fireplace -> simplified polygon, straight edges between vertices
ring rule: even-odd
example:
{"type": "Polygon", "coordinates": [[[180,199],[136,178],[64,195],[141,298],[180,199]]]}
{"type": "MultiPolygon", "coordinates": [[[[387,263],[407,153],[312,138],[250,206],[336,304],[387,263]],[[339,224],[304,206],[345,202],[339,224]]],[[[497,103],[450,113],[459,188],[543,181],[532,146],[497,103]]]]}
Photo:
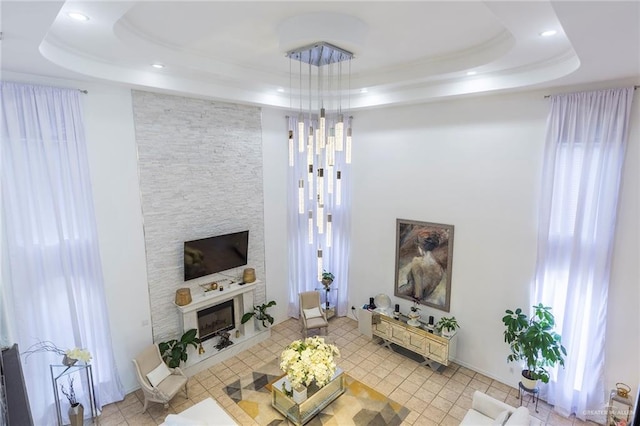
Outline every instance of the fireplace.
{"type": "Polygon", "coordinates": [[[235,317],[234,300],[229,300],[222,303],[204,309],[197,312],[197,322],[200,340],[205,341],[214,337],[221,332],[231,330],[235,328],[235,317]]]}

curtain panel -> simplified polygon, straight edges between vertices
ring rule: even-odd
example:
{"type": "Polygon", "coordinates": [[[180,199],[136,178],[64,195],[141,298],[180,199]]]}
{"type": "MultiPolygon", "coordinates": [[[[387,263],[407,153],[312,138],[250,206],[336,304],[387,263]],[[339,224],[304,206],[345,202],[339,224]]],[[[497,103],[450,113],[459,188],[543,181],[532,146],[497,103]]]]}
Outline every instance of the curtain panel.
{"type": "MultiPolygon", "coordinates": [[[[330,247],[327,243],[327,232],[320,233],[316,225],[319,213],[316,201],[318,187],[316,170],[309,179],[307,156],[308,148],[303,151],[294,150],[292,165],[288,167],[287,189],[288,233],[288,264],[289,268],[288,281],[288,316],[299,318],[299,292],[318,290],[323,288],[318,278],[318,251],[322,251],[322,269],[331,272],[335,275],[335,280],[332,284],[332,305],[337,296],[336,315],[345,317],[348,312],[348,287],[351,217],[351,176],[350,165],[346,164],[343,156],[335,156],[335,171],[341,170],[341,194],[339,205],[334,197],[328,197],[329,173],[325,176],[324,191],[325,195],[323,217],[326,222],[328,214],[332,215],[332,235],[330,247]],[[300,214],[299,197],[300,181],[304,181],[305,207],[300,214]],[[312,217],[312,225],[309,224],[309,213],[312,217]],[[308,195],[311,188],[312,194],[308,195]]],[[[287,124],[290,129],[294,129],[294,140],[297,140],[298,117],[288,117],[287,124]]],[[[315,121],[312,127],[317,128],[315,121]]],[[[321,167],[324,161],[319,161],[321,167]]]]}
{"type": "Polygon", "coordinates": [[[602,421],[601,411],[605,407],[604,370],[604,359],[607,301],[619,192],[629,125],[629,120],[634,88],[626,88],[552,96],[550,113],[548,119],[540,205],[537,261],[532,302],[551,306],[557,321],[557,329],[568,352],[565,368],[560,368],[553,374],[547,390],[547,400],[562,415],[574,413],[581,419],[602,421]]]}
{"type": "MultiPolygon", "coordinates": [[[[1,86],[2,120],[2,195],[4,242],[7,253],[3,257],[3,273],[7,278],[1,285],[2,299],[13,308],[5,320],[7,325],[3,339],[17,342],[23,354],[36,342],[51,341],[60,349],[85,348],[91,352],[97,407],[123,399],[124,393],[114,361],[100,259],[82,113],[78,90],[67,89],[3,82],[1,86]]],[[[55,405],[49,365],[62,363],[61,355],[44,351],[23,357],[23,366],[33,417],[36,424],[56,424],[55,405]]],[[[80,400],[87,397],[87,389],[76,379],[74,389],[80,400]]],[[[61,399],[63,418],[66,422],[67,401],[61,399]]],[[[85,404],[85,416],[89,415],[90,409],[85,404]]]]}

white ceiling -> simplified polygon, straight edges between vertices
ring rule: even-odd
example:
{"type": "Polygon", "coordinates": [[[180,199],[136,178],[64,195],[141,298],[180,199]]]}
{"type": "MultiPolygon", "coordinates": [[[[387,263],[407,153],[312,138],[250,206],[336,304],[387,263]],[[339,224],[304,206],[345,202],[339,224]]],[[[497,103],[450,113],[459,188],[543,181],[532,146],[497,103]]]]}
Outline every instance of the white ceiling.
{"type": "Polygon", "coordinates": [[[2,70],[81,80],[100,79],[132,86],[252,104],[288,107],[297,83],[290,85],[290,67],[297,71],[299,64],[284,57],[288,50],[323,40],[353,52],[350,83],[342,87],[353,108],[422,102],[455,96],[500,90],[520,90],[640,77],[640,1],[504,1],[492,2],[470,1],[356,1],[350,2],[328,1],[253,2],[243,1],[134,1],[44,2],[2,0],[2,70]],[[86,22],[73,21],[66,13],[73,11],[82,12],[91,18],[86,22]],[[558,31],[553,37],[541,37],[538,33],[551,29],[558,31]],[[164,69],[151,68],[152,63],[163,63],[164,69]]]}

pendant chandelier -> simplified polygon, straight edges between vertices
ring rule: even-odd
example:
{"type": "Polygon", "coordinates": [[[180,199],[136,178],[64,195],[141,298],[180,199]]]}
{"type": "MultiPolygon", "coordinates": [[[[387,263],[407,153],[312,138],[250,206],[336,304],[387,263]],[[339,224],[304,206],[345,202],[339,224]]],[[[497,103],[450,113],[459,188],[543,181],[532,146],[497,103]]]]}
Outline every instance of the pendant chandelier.
{"type": "MultiPolygon", "coordinates": [[[[288,143],[289,165],[297,181],[297,214],[308,222],[299,235],[314,250],[317,261],[317,277],[319,282],[326,264],[330,261],[334,238],[335,221],[341,218],[340,210],[343,205],[343,186],[351,165],[352,134],[351,118],[342,104],[349,102],[349,96],[342,96],[343,92],[349,92],[350,74],[350,61],[353,57],[352,53],[325,42],[320,42],[287,52],[290,62],[290,93],[298,92],[298,114],[288,117],[288,143]]],[[[291,99],[292,111],[297,107],[291,99]]]]}

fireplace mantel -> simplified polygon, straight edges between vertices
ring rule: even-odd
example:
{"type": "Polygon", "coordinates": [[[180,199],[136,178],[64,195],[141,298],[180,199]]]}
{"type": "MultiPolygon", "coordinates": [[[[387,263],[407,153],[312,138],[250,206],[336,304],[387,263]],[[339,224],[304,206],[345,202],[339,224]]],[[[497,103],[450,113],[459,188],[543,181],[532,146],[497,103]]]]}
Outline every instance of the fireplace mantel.
{"type": "MultiPolygon", "coordinates": [[[[204,308],[215,305],[235,297],[238,295],[251,292],[251,298],[253,301],[253,293],[256,286],[260,281],[255,281],[255,282],[242,285],[236,284],[225,285],[223,291],[213,290],[192,297],[192,302],[187,305],[181,306],[176,306],[183,315],[193,311],[198,311],[204,308]]],[[[252,301],[250,308],[252,309],[253,305],[252,301]]]]}
{"type": "Polygon", "coordinates": [[[230,331],[232,345],[220,350],[215,348],[219,338],[214,338],[201,343],[205,353],[199,354],[197,350],[190,348],[185,368],[186,375],[192,375],[223,361],[252,346],[270,337],[270,330],[258,330],[253,320],[242,325],[240,321],[243,315],[254,310],[254,291],[259,281],[242,285],[237,284],[224,285],[224,291],[213,290],[192,295],[192,302],[187,305],[181,306],[176,305],[180,314],[181,324],[183,331],[191,329],[198,329],[197,312],[229,300],[234,300],[235,321],[235,329],[230,331]]]}

